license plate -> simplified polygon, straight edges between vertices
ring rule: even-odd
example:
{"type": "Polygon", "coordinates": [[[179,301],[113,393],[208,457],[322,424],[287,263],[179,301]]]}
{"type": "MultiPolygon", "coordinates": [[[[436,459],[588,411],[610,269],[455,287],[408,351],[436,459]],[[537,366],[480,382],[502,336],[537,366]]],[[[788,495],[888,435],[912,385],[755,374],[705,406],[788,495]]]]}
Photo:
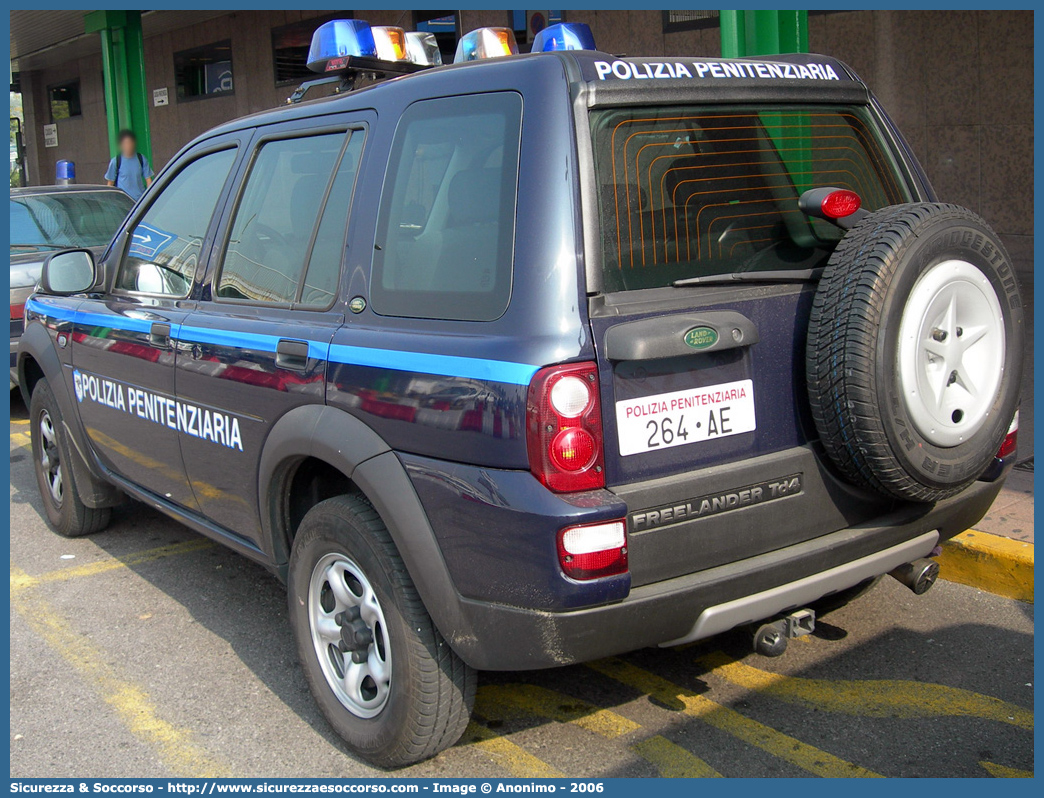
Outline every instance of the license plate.
{"type": "Polygon", "coordinates": [[[696,443],[716,438],[730,436],[756,430],[756,423],[752,379],[661,394],[616,402],[616,412],[620,454],[625,456],[696,443]]]}

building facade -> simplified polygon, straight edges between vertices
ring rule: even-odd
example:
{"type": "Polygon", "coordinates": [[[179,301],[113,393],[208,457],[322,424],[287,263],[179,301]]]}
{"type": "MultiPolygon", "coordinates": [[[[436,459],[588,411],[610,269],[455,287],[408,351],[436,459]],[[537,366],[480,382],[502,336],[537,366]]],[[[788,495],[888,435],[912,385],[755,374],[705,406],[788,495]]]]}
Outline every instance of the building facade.
{"type": "MultiPolygon", "coordinates": [[[[852,11],[809,14],[809,50],[837,57],[852,66],[872,87],[918,154],[941,197],[978,211],[1001,233],[1031,290],[1033,238],[1033,15],[1027,11],[852,11]]],[[[153,160],[156,172],[191,138],[226,120],[281,105],[307,72],[303,62],[312,30],[328,17],[352,15],[375,24],[417,25],[412,11],[287,11],[145,12],[142,17],[153,160]]],[[[12,12],[12,69],[23,97],[28,178],[31,185],[53,182],[57,160],[75,161],[79,183],[100,182],[109,159],[100,47],[95,34],[76,33],[76,12],[12,12]],[[34,40],[24,32],[27,14],[49,15],[51,30],[61,21],[69,28],[69,39],[29,53],[34,40]]],[[[609,11],[566,11],[566,19],[589,23],[600,49],[617,54],[715,57],[722,51],[715,12],[609,11]]],[[[463,30],[486,25],[518,26],[519,11],[462,11],[463,30]]]]}

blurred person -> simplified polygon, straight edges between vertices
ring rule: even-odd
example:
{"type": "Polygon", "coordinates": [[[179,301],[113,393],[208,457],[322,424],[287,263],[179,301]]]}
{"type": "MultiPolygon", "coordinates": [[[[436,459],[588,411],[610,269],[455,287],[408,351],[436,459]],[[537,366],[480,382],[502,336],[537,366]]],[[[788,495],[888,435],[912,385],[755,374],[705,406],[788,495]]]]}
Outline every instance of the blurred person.
{"type": "Polygon", "coordinates": [[[108,186],[115,186],[122,190],[135,200],[140,198],[153,179],[154,173],[147,159],[137,151],[137,141],[135,133],[127,128],[119,132],[118,141],[119,153],[110,162],[104,177],[108,186]]]}

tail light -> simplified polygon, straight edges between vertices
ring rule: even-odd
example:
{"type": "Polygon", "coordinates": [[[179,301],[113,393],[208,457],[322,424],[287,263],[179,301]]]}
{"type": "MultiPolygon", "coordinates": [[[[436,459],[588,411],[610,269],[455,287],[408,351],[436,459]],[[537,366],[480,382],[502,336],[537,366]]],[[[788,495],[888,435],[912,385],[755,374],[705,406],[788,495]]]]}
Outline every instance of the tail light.
{"type": "Polygon", "coordinates": [[[19,304],[10,304],[10,320],[21,320],[24,318],[25,308],[24,302],[19,304]]]}
{"type": "Polygon", "coordinates": [[[999,459],[1003,459],[1011,455],[1016,451],[1019,420],[1019,414],[1017,410],[1008,430],[1008,431],[996,456],[999,459]]]}
{"type": "Polygon", "coordinates": [[[593,362],[549,367],[538,371],[529,385],[527,409],[527,442],[531,471],[544,485],[556,492],[582,491],[604,487],[604,461],[600,405],[596,366],[593,362]]]}
{"type": "Polygon", "coordinates": [[[628,570],[625,524],[623,520],[613,521],[565,528],[559,533],[558,544],[559,558],[562,570],[569,577],[578,580],[589,580],[624,573],[628,570]]]}

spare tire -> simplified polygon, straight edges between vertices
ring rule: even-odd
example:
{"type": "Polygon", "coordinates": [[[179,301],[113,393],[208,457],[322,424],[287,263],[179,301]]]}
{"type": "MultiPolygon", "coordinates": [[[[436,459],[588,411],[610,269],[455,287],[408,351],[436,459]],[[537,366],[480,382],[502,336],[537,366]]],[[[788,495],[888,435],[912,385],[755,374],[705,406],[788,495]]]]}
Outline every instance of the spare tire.
{"type": "Polygon", "coordinates": [[[895,498],[932,502],[958,494],[981,474],[997,453],[1019,404],[1024,336],[1024,319],[1015,274],[1004,246],[985,221],[971,211],[954,205],[922,203],[887,207],[864,217],[839,243],[826,268],[814,298],[807,341],[806,366],[813,420],[830,461],[853,483],[895,498]]]}

